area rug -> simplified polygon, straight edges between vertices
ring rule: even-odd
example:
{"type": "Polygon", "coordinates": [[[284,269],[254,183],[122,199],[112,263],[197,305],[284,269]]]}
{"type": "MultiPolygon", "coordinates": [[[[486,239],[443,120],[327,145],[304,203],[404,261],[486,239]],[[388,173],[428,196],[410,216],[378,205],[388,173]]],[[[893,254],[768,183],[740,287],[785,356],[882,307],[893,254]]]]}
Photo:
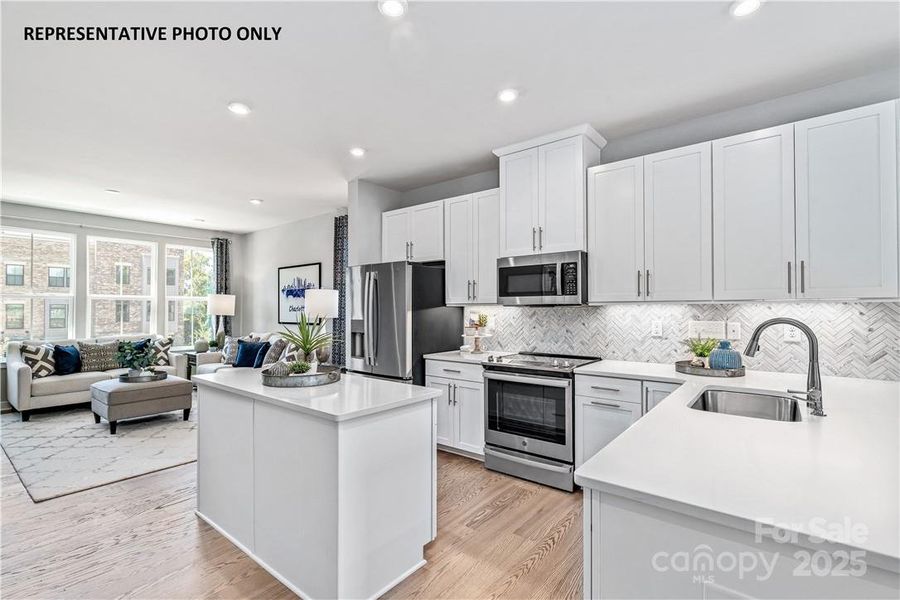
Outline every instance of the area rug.
{"type": "Polygon", "coordinates": [[[183,420],[181,410],[150,417],[120,421],[116,435],[110,435],[107,421],[95,424],[90,408],[80,407],[57,411],[33,413],[29,422],[22,422],[18,413],[3,414],[0,420],[0,443],[33,501],[39,502],[195,461],[197,450],[196,401],[188,421],[183,420]]]}

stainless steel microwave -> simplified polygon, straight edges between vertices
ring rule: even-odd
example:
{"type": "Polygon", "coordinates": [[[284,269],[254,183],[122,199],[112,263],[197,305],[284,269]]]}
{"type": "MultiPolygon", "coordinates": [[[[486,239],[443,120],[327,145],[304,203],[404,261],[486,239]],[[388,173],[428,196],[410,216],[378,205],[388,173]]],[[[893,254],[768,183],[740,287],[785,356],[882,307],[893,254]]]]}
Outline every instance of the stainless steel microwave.
{"type": "Polygon", "coordinates": [[[581,251],[501,258],[498,260],[498,301],[503,305],[578,305],[587,303],[587,253],[581,251]]]}

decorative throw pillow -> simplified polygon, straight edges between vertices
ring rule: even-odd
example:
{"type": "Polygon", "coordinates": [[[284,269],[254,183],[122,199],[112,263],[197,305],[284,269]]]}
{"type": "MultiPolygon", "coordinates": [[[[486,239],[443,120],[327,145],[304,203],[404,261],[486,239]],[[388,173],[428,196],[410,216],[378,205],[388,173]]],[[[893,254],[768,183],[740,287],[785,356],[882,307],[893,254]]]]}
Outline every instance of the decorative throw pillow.
{"type": "MultiPolygon", "coordinates": [[[[150,345],[151,341],[149,338],[141,340],[133,341],[133,346],[135,350],[139,352],[143,351],[150,345]]],[[[118,341],[118,351],[121,352],[123,351],[123,341],[118,341]]],[[[121,367],[125,367],[124,363],[119,363],[118,366],[121,367]]]]}
{"type": "Polygon", "coordinates": [[[234,363],[234,367],[250,367],[254,368],[260,366],[269,348],[269,342],[252,342],[240,339],[237,342],[238,349],[234,363]]]}
{"type": "Polygon", "coordinates": [[[286,353],[283,360],[288,363],[301,361],[305,361],[305,353],[302,352],[299,347],[293,344],[290,344],[286,353]]]}
{"type": "Polygon", "coordinates": [[[78,349],[81,356],[82,365],[80,369],[84,372],[97,371],[104,371],[119,368],[118,358],[117,360],[118,344],[117,340],[112,342],[94,344],[92,343],[78,342],[78,349]]]}
{"type": "Polygon", "coordinates": [[[260,339],[258,337],[246,336],[239,338],[238,337],[226,336],[222,349],[223,353],[223,363],[229,365],[233,365],[236,359],[238,347],[238,341],[242,340],[247,341],[256,342],[260,339]]]}
{"type": "Polygon", "coordinates": [[[55,373],[55,362],[53,356],[54,348],[49,345],[35,345],[23,343],[20,348],[21,355],[24,361],[31,368],[33,379],[41,378],[55,373]]]}
{"type": "Polygon", "coordinates": [[[271,364],[277,362],[280,358],[287,346],[287,342],[280,338],[279,338],[274,341],[265,356],[262,364],[265,365],[271,364]]]}
{"type": "Polygon", "coordinates": [[[169,352],[173,343],[173,337],[167,338],[158,338],[151,342],[151,365],[160,366],[166,366],[170,364],[169,357],[169,352]]]}
{"type": "Polygon", "coordinates": [[[57,375],[65,375],[80,372],[81,368],[81,360],[79,351],[76,345],[71,345],[65,346],[55,345],[53,349],[53,357],[55,364],[55,370],[57,375]]]}

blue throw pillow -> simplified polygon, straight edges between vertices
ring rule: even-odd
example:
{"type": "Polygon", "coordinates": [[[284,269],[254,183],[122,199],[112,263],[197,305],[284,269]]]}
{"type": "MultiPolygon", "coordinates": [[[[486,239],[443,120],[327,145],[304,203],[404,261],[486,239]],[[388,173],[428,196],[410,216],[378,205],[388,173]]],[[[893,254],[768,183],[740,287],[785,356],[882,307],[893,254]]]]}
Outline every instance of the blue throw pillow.
{"type": "Polygon", "coordinates": [[[73,345],[66,346],[54,345],[53,355],[55,364],[55,373],[58,375],[66,375],[79,372],[81,371],[81,358],[77,346],[73,345]]]}
{"type": "Polygon", "coordinates": [[[234,367],[249,367],[254,368],[261,365],[265,354],[268,350],[269,342],[251,342],[243,340],[238,340],[238,348],[234,364],[234,367]],[[262,350],[262,358],[259,359],[259,363],[257,366],[257,360],[262,350]]]}
{"type": "Polygon", "coordinates": [[[254,362],[254,368],[258,368],[262,367],[265,359],[265,357],[271,347],[271,342],[265,342],[259,350],[254,362]]]}

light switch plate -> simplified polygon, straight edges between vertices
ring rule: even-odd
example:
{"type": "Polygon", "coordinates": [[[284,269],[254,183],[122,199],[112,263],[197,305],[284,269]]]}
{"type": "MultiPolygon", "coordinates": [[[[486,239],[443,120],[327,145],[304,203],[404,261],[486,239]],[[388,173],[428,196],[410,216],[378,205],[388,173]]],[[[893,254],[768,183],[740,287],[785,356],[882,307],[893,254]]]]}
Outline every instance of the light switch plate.
{"type": "Polygon", "coordinates": [[[663,326],[662,321],[652,321],[651,328],[651,337],[663,337],[663,326]]]}
{"type": "Polygon", "coordinates": [[[724,339],[726,335],[725,321],[689,321],[688,326],[688,335],[692,338],[707,338],[724,339]]]}
{"type": "Polygon", "coordinates": [[[741,339],[741,324],[738,320],[734,322],[727,322],[727,339],[732,341],[736,341],[741,339]]]}
{"type": "Polygon", "coordinates": [[[784,341],[790,343],[799,343],[801,340],[801,333],[799,329],[793,326],[789,325],[784,325],[784,341]]]}

